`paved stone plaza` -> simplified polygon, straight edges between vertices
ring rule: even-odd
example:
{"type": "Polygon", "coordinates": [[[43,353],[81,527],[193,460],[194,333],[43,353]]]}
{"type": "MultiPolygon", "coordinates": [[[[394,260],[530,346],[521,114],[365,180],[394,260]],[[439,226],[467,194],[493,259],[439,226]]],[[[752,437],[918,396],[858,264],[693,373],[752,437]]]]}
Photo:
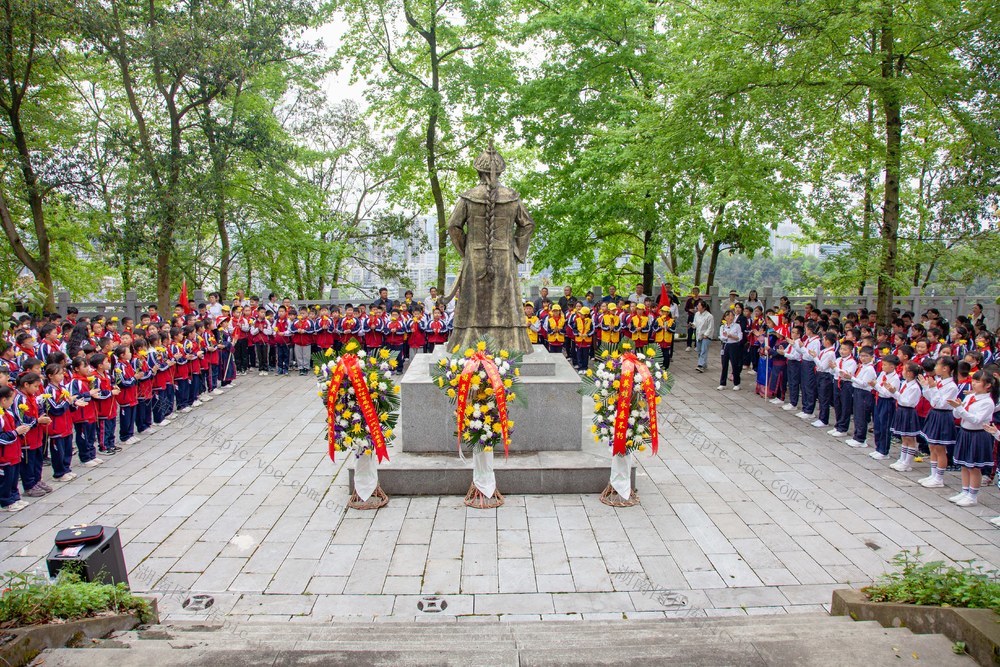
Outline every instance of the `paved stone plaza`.
{"type": "Polygon", "coordinates": [[[815,612],[829,606],[832,588],[867,584],[899,550],[919,548],[930,558],[1000,565],[1000,533],[986,521],[1000,512],[996,489],[983,491],[981,506],[962,510],[944,501],[953,489],[924,489],[915,483],[925,470],[902,475],[835,440],[753,395],[751,379],[740,393],[715,391],[717,364],[703,375],[693,373],[694,355],[680,350],[675,357],[676,385],[667,402],[668,425],[658,459],[641,454],[638,482],[642,506],[616,509],[601,505],[596,496],[508,496],[505,507],[488,511],[466,510],[460,497],[396,497],[377,514],[345,510],[347,469],[327,457],[322,410],[312,378],[244,377],[237,387],[92,470],[77,467],[80,479],[0,521],[2,568],[24,570],[42,567],[56,529],[85,521],[120,527],[133,590],[157,593],[166,619],[327,620],[337,617],[437,620],[497,618],[641,618],[815,612]],[[197,593],[213,596],[211,608],[183,603],[197,593]]]}

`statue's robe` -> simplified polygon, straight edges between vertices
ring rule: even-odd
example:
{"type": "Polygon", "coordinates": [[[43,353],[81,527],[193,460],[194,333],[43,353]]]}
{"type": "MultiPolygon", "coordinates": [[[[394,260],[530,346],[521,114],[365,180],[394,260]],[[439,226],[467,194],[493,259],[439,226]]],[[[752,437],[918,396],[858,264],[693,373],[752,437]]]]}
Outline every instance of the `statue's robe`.
{"type": "Polygon", "coordinates": [[[520,291],[517,264],[525,261],[534,222],[515,191],[499,186],[494,211],[492,230],[487,219],[487,187],[482,184],[461,195],[448,223],[450,238],[463,259],[454,314],[454,329],[448,345],[457,345],[462,349],[470,347],[481,338],[490,337],[503,349],[528,353],[532,352],[520,291]]]}

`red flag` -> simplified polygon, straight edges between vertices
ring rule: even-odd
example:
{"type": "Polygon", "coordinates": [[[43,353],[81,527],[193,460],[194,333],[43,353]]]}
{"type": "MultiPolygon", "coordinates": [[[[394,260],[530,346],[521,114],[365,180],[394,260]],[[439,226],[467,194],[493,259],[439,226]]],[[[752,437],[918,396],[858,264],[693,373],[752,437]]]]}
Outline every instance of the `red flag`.
{"type": "Polygon", "coordinates": [[[179,297],[179,302],[182,307],[185,314],[190,314],[193,310],[189,301],[186,279],[182,279],[182,285],[179,297]]]}
{"type": "Polygon", "coordinates": [[[661,283],[661,290],[657,307],[657,311],[665,306],[669,307],[671,304],[671,299],[666,287],[665,283],[661,283]]]}

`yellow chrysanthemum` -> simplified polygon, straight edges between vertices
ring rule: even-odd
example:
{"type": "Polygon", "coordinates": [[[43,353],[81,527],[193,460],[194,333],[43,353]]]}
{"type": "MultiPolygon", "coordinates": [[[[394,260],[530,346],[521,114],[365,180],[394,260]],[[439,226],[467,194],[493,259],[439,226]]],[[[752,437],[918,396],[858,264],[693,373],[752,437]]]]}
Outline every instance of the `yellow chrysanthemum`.
{"type": "Polygon", "coordinates": [[[592,369],[588,368],[585,373],[586,376],[589,377],[593,377],[593,373],[594,374],[592,369]]]}
{"type": "Polygon", "coordinates": [[[502,426],[499,422],[493,424],[492,427],[493,432],[497,433],[501,433],[502,431],[502,426]]]}
{"type": "Polygon", "coordinates": [[[344,445],[349,446],[353,444],[353,438],[349,436],[345,436],[344,439],[344,445]]]}
{"type": "Polygon", "coordinates": [[[489,425],[493,423],[493,419],[491,415],[485,415],[483,419],[483,422],[487,425],[489,425]]]}
{"type": "Polygon", "coordinates": [[[396,369],[398,366],[398,361],[395,359],[393,359],[388,362],[391,369],[396,369]]]}
{"type": "Polygon", "coordinates": [[[614,380],[612,384],[612,387],[615,389],[619,389],[620,387],[620,381],[618,380],[614,380]]]}
{"type": "Polygon", "coordinates": [[[455,390],[451,388],[450,387],[447,391],[447,396],[450,398],[455,398],[457,394],[455,390]]]}
{"type": "Polygon", "coordinates": [[[503,349],[499,351],[499,356],[504,359],[510,358],[509,357],[509,353],[507,350],[503,349]]]}
{"type": "Polygon", "coordinates": [[[327,348],[324,353],[324,356],[329,357],[331,357],[334,353],[334,352],[333,348],[327,348]]]}
{"type": "Polygon", "coordinates": [[[457,343],[452,349],[452,353],[456,353],[459,351],[460,347],[457,343]]]}
{"type": "Polygon", "coordinates": [[[593,433],[597,433],[598,429],[596,425],[592,425],[591,428],[591,432],[593,433]]]}
{"type": "Polygon", "coordinates": [[[477,387],[481,384],[481,378],[477,375],[473,375],[471,379],[471,382],[472,386],[477,387]]]}
{"type": "Polygon", "coordinates": [[[470,358],[473,356],[474,352],[475,351],[471,348],[467,348],[464,353],[465,357],[470,358]]]}
{"type": "Polygon", "coordinates": [[[620,356],[619,352],[617,350],[613,352],[612,351],[611,358],[614,359],[618,359],[620,356]]]}
{"type": "Polygon", "coordinates": [[[349,353],[354,351],[358,349],[358,345],[356,341],[352,340],[347,343],[345,347],[345,351],[349,353]]]}
{"type": "Polygon", "coordinates": [[[444,387],[445,381],[444,377],[442,376],[443,377],[439,377],[438,380],[439,387],[444,387]]]}
{"type": "Polygon", "coordinates": [[[516,376],[520,376],[520,368],[515,368],[514,371],[514,375],[516,376]]]}
{"type": "Polygon", "coordinates": [[[503,381],[503,384],[505,388],[510,389],[512,386],[513,382],[511,379],[507,379],[503,381]]]}
{"type": "Polygon", "coordinates": [[[389,416],[388,413],[382,412],[379,416],[380,421],[385,422],[387,421],[389,416]]]}
{"type": "Polygon", "coordinates": [[[603,358],[607,358],[609,355],[609,351],[607,350],[603,350],[601,354],[602,359],[603,358]]]}
{"type": "Polygon", "coordinates": [[[486,453],[494,451],[492,446],[484,446],[483,448],[483,452],[487,452],[486,453]]]}
{"type": "Polygon", "coordinates": [[[359,423],[353,425],[352,431],[356,434],[360,434],[362,431],[362,425],[359,423]]]}
{"type": "Polygon", "coordinates": [[[476,347],[478,351],[486,351],[487,346],[485,342],[486,341],[479,341],[476,347]]]}
{"type": "Polygon", "coordinates": [[[384,436],[387,440],[392,438],[393,434],[393,430],[391,429],[385,429],[384,432],[384,436]]]}
{"type": "Polygon", "coordinates": [[[394,385],[393,388],[393,392],[397,394],[400,393],[401,387],[400,385],[394,385]]]}
{"type": "Polygon", "coordinates": [[[656,353],[654,348],[650,347],[646,349],[646,354],[650,356],[654,356],[656,353]]]}
{"type": "Polygon", "coordinates": [[[472,415],[474,411],[474,406],[470,404],[469,403],[466,407],[465,412],[466,415],[472,415]]]}
{"type": "Polygon", "coordinates": [[[627,350],[631,349],[632,345],[624,341],[621,346],[623,350],[627,350]]]}
{"type": "Polygon", "coordinates": [[[645,445],[639,445],[637,449],[639,450],[637,451],[645,451],[646,447],[645,445]]]}
{"type": "Polygon", "coordinates": [[[379,352],[379,357],[382,359],[389,359],[390,355],[390,353],[388,349],[382,348],[379,352]]]}

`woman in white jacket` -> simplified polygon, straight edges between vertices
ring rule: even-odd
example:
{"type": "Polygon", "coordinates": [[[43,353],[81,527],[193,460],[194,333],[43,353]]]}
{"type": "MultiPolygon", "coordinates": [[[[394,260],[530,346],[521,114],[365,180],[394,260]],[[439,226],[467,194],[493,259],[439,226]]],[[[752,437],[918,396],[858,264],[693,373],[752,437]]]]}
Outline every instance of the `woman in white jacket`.
{"type": "Polygon", "coordinates": [[[704,300],[699,300],[696,305],[696,310],[694,318],[693,325],[697,342],[698,358],[698,364],[696,368],[697,372],[703,372],[707,365],[709,347],[714,330],[714,318],[710,311],[707,304],[704,300]]]}

